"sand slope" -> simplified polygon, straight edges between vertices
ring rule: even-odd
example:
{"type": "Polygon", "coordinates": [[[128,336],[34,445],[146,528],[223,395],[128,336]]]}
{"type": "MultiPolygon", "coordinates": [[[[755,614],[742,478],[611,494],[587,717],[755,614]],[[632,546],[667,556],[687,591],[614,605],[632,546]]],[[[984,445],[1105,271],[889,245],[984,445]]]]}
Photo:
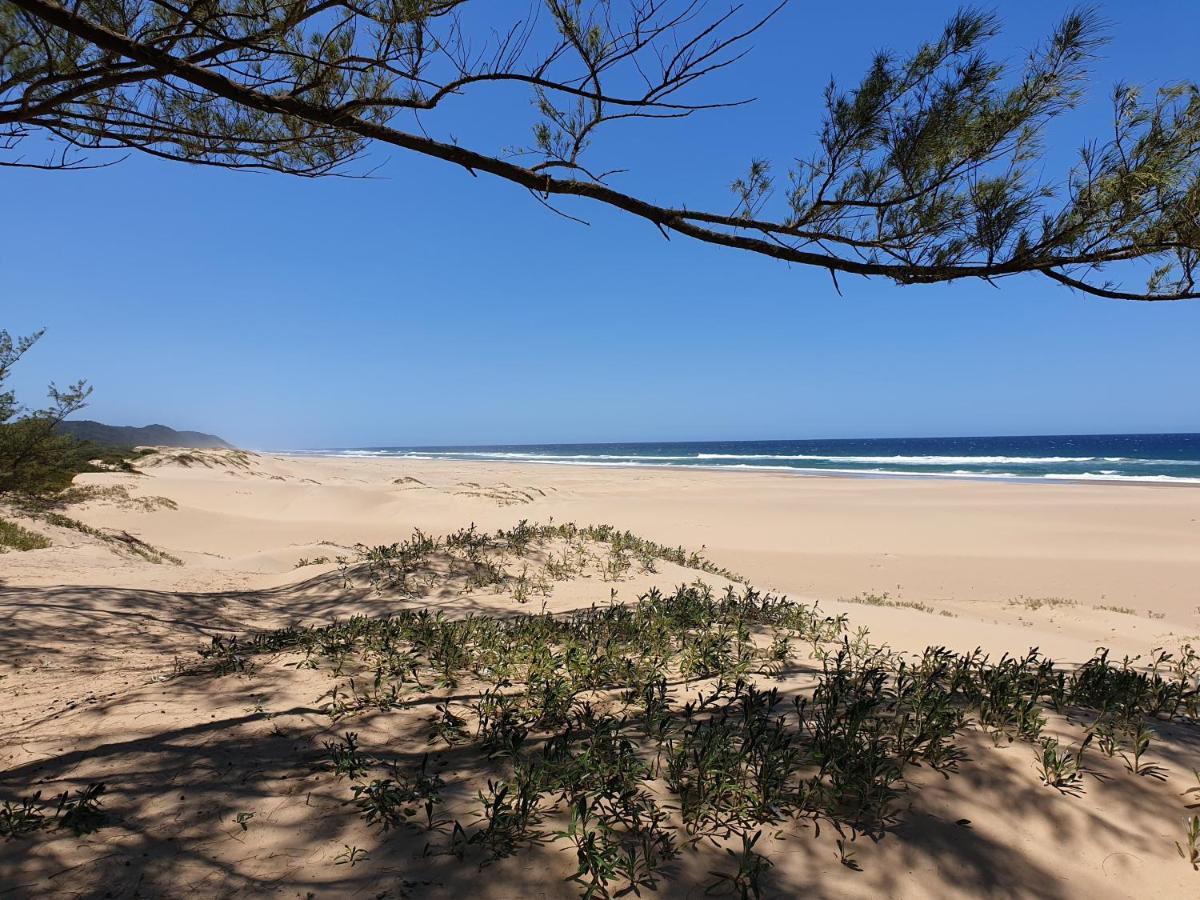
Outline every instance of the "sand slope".
{"type": "MultiPolygon", "coordinates": [[[[390,543],[420,529],[440,534],[472,522],[490,530],[523,520],[613,523],[668,545],[706,546],[707,556],[759,586],[818,601],[896,648],[918,650],[929,643],[999,653],[1037,647],[1065,663],[1083,661],[1100,644],[1131,656],[1200,639],[1200,489],[1156,486],[1022,484],[816,478],[760,473],[596,469],[485,463],[277,457],[214,452],[170,451],[150,460],[143,475],[92,475],[84,480],[100,487],[123,486],[131,498],[167,497],[175,506],[101,497],[68,513],[102,533],[131,535],[181,560],[156,564],[84,533],[42,527],[56,542],[50,549],[0,557],[0,798],[99,778],[109,782],[117,824],[82,839],[59,837],[0,845],[0,896],[103,895],[101,883],[116,896],[234,895],[449,896],[466,890],[488,897],[576,896],[561,880],[571,861],[556,846],[491,865],[486,878],[450,858],[423,859],[411,840],[381,838],[344,809],[332,783],[313,766],[313,751],[336,730],[316,708],[327,677],[272,662],[254,679],[169,678],[177,661],[192,662],[195,648],[215,635],[386,612],[401,602],[344,580],[333,562],[296,567],[302,559],[349,557],[356,543],[390,543]],[[335,865],[345,844],[373,848],[369,866],[335,865]],[[231,823],[237,811],[253,809],[254,828],[231,823]]],[[[970,739],[971,762],[952,780],[918,773],[911,808],[894,832],[858,851],[863,873],[839,865],[828,835],[776,840],[771,887],[780,896],[1198,896],[1200,880],[1174,853],[1189,768],[1200,765],[1200,743],[1194,728],[1164,727],[1153,757],[1172,774],[1166,782],[1129,778],[1117,760],[1079,798],[1066,798],[1036,782],[1027,745],[998,748],[980,734],[970,739]]],[[[615,584],[588,577],[556,586],[546,608],[568,610],[690,580],[697,573],[666,565],[615,584]]],[[[505,593],[454,590],[420,601],[452,612],[517,609],[505,593]]]]}

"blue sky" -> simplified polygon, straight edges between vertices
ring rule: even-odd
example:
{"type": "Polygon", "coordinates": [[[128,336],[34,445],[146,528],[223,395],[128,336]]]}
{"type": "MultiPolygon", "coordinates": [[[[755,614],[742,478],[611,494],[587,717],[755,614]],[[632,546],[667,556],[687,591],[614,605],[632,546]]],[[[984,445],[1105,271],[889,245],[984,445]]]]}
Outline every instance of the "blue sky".
{"type": "MultiPolygon", "coordinates": [[[[373,180],[310,180],[193,168],[139,157],[100,171],[53,173],[0,170],[0,326],[17,333],[48,327],[14,380],[26,401],[39,399],[46,381],[86,376],[96,388],[87,416],[116,424],[161,423],[216,432],[241,445],[268,448],[421,444],[1200,431],[1200,304],[1133,304],[1087,299],[1035,278],[916,288],[843,277],[840,298],[826,275],[676,238],[668,244],[650,225],[583,204],[568,207],[592,223],[581,227],[549,213],[519,188],[395,151],[376,149],[369,163],[382,165],[373,180]]],[[[937,33],[954,3],[796,3],[756,42],[753,56],[709,86],[715,96],[757,95],[756,105],[678,122],[617,129],[597,143],[597,158],[633,169],[614,184],[658,200],[731,207],[726,185],[757,155],[780,163],[809,152],[819,122],[821,89],[831,74],[851,84],[881,46],[905,50],[937,33]]],[[[1064,170],[1078,144],[1108,128],[1107,92],[1118,78],[1152,84],[1197,76],[1194,56],[1200,9],[1192,0],[1101,4],[1114,38],[1097,65],[1088,105],[1054,127],[1052,163],[1064,170]]],[[[506,146],[527,140],[527,127],[507,128],[503,108],[528,118],[526,101],[457,106],[445,119],[458,137],[506,146]]],[[[1069,6],[1062,2],[1006,2],[999,7],[1007,26],[997,51],[1016,63],[1069,6]]]]}

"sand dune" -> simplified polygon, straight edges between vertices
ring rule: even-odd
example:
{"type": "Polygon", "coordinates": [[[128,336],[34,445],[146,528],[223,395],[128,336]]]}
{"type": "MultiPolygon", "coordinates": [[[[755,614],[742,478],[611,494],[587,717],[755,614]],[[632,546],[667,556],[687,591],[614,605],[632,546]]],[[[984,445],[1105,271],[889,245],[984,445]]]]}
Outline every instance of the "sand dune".
{"type": "MultiPolygon", "coordinates": [[[[521,610],[509,592],[445,587],[416,599],[384,595],[338,568],[354,547],[399,541],[418,529],[439,535],[473,522],[486,531],[528,521],[610,523],[666,545],[704,548],[708,558],[758,586],[844,614],[894,649],[917,651],[930,644],[999,654],[1036,647],[1063,663],[1082,663],[1102,644],[1121,657],[1200,640],[1200,490],[1183,487],[803,478],[783,474],[540,467],[520,464],[287,457],[208,451],[170,451],[150,460],[142,475],[90,475],[81,480],[110,492],[68,512],[99,534],[137,538],[180,562],[154,562],[93,534],[33,524],[56,542],[48,549],[0,556],[0,796],[98,779],[108,782],[117,825],[89,836],[0,845],[0,896],[93,895],[101,882],[120,896],[207,895],[439,896],[470,891],[484,897],[577,896],[561,879],[571,855],[552,845],[493,865],[487,878],[451,857],[426,857],[410,837],[379,837],[345,810],[329,777],[312,764],[314,749],[341,729],[321,714],[316,701],[329,687],[328,675],[272,664],[253,678],[171,678],[213,636],[386,613],[416,605],[456,614],[521,610]],[[346,845],[373,848],[371,866],[334,865],[346,845]],[[237,812],[253,809],[255,827],[230,824],[237,812]]],[[[1110,758],[1084,796],[1066,797],[1037,783],[1026,744],[998,747],[977,731],[967,736],[969,761],[954,779],[917,771],[899,824],[876,843],[860,837],[860,873],[839,864],[829,839],[790,824],[773,833],[771,896],[1197,896],[1200,878],[1175,855],[1190,767],[1200,766],[1200,734],[1185,725],[1163,725],[1151,755],[1171,773],[1166,781],[1130,777],[1110,758]]],[[[693,580],[697,572],[666,563],[611,582],[592,576],[557,583],[543,602],[554,613],[693,580]]],[[[664,896],[701,895],[707,858],[684,856],[664,896]]],[[[425,739],[378,732],[418,755],[425,739]]],[[[368,736],[384,725],[363,720],[353,726],[368,736]]],[[[779,683],[802,688],[799,674],[779,683]]]]}

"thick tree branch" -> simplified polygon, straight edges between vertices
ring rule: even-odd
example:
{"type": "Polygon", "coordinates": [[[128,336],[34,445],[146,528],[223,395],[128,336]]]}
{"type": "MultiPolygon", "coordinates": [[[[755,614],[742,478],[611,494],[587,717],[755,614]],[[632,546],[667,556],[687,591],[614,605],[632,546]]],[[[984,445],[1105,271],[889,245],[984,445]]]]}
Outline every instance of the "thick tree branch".
{"type": "Polygon", "coordinates": [[[882,54],[860,87],[849,93],[827,91],[828,116],[820,153],[793,175],[789,214],[775,221],[756,214],[773,192],[767,165],[756,163],[749,178],[735,182],[744,216],[659,205],[602,183],[579,158],[600,125],[623,118],[671,117],[730,104],[667,101],[681,88],[741,57],[724,53],[764,25],[779,8],[732,36],[715,37],[738,8],[703,24],[660,56],[663,75],[639,96],[609,92],[602,86],[613,64],[636,58],[699,11],[695,0],[664,21],[654,21],[663,3],[634,4],[634,22],[623,30],[551,3],[562,38],[529,73],[512,69],[529,36],[515,25],[496,48],[494,68],[477,68],[469,60],[456,18],[447,38],[434,39],[426,19],[383,21],[340,0],[315,5],[293,0],[276,8],[280,17],[232,31],[234,16],[217,3],[201,18],[157,0],[167,18],[144,22],[136,32],[86,14],[95,4],[81,2],[68,9],[54,0],[1,0],[51,31],[39,37],[60,42],[62,62],[39,73],[40,84],[63,83],[62,90],[0,102],[0,124],[46,128],[81,146],[122,146],[188,162],[320,176],[375,141],[510,181],[540,197],[577,197],[609,206],[696,240],[838,273],[885,277],[906,285],[1035,273],[1078,291],[1113,300],[1196,299],[1194,271],[1200,256],[1200,173],[1200,100],[1194,86],[1178,88],[1149,106],[1124,96],[1114,140],[1104,153],[1085,157],[1086,183],[1073,176],[1066,208],[1051,215],[1043,205],[1055,192],[1028,179],[1040,125],[1075,102],[1082,64],[1095,42],[1087,13],[1073,14],[1030,60],[1016,88],[999,88],[1003,67],[984,62],[977,45],[996,31],[994,18],[961,12],[938,40],[902,62],[882,54]],[[558,109],[539,93],[547,124],[538,127],[543,161],[529,166],[390,124],[395,109],[432,110],[444,97],[487,82],[519,83],[569,98],[576,108],[558,109]],[[1066,274],[1141,259],[1163,260],[1145,291],[1129,291],[1066,274]],[[374,56],[356,51],[356,16],[382,30],[374,56]],[[455,76],[440,80],[424,75],[430,49],[454,59],[455,76]],[[577,57],[583,74],[560,79],[549,72],[568,53],[577,57]],[[309,42],[297,26],[340,10],[309,42]],[[71,79],[70,64],[88,46],[98,54],[71,79]],[[392,89],[396,77],[411,84],[408,94],[392,89]],[[577,177],[554,177],[553,167],[577,177]]]}

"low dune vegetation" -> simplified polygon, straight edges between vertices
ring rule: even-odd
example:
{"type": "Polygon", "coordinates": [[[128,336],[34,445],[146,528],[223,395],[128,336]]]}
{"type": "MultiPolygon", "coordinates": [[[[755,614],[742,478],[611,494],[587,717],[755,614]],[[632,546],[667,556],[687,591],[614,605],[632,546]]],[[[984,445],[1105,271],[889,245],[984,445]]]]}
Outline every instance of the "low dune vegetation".
{"type": "Polygon", "coordinates": [[[75,530],[143,552],[143,548],[133,536],[104,534],[62,513],[62,509],[114,492],[128,502],[154,502],[140,498],[131,501],[127,488],[119,486],[103,489],[76,485],[73,480],[82,473],[117,472],[137,474],[133,462],[147,454],[145,450],[99,444],[61,432],[64,420],[85,407],[91,390],[83,380],[61,390],[52,383],[48,388],[49,405],[33,410],[20,403],[7,385],[15,365],[42,339],[43,331],[15,338],[6,330],[0,329],[0,530],[0,552],[47,549],[53,542],[40,528],[75,530]]]}
{"type": "Polygon", "coordinates": [[[44,536],[15,523],[0,518],[0,552],[13,551],[23,551],[47,548],[51,542],[44,536]]]}
{"type": "Polygon", "coordinates": [[[1096,787],[1121,784],[1148,797],[1164,822],[1174,822],[1181,865],[1197,865],[1200,827],[1188,804],[1200,788],[1171,787],[1192,777],[1157,752],[1200,718],[1200,655],[1189,645],[1145,659],[1113,659],[1103,649],[1079,666],[1060,665],[1036,651],[998,658],[935,647],[908,654],[883,646],[845,616],[756,589],[699,552],[668,547],[612,527],[521,523],[492,533],[470,526],[439,538],[419,532],[396,544],[359,547],[328,562],[342,586],[396,601],[389,614],[210,637],[161,680],[163,733],[28,769],[24,786],[6,778],[0,816],[0,860],[24,884],[56,872],[57,889],[69,892],[104,879],[121,896],[136,890],[158,896],[180,887],[183,861],[224,896],[274,882],[337,891],[377,884],[376,896],[425,896],[462,890],[481,869],[491,872],[483,896],[516,896],[515,891],[592,898],[646,895],[783,896],[794,890],[797,852],[831,860],[848,880],[867,876],[889,842],[905,841],[915,798],[961,777],[989,747],[1024,756],[1022,788],[1046,791],[1042,803],[1073,804],[1096,787]],[[555,583],[591,577],[597,601],[562,613],[544,607],[555,583]],[[619,601],[615,586],[656,573],[659,565],[690,571],[691,580],[619,601]],[[277,842],[280,821],[314,863],[271,863],[281,850],[246,862],[257,838],[277,842]],[[242,701],[244,712],[209,732],[200,697],[242,701]],[[464,598],[462,613],[433,612],[422,600],[448,593],[464,598]],[[468,597],[496,595],[493,605],[472,609],[468,597]]]}

